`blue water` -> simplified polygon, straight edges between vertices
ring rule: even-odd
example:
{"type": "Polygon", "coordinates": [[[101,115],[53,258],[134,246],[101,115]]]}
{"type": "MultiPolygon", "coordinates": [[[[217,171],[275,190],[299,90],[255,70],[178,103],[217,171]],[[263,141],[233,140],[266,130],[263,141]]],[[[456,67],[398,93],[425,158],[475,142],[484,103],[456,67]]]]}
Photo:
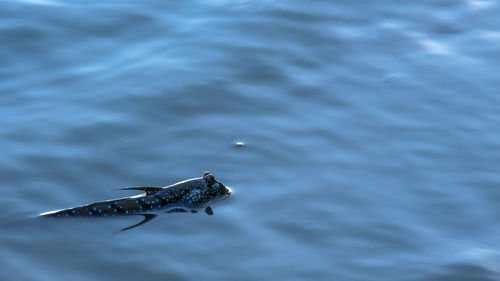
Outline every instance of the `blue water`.
{"type": "Polygon", "coordinates": [[[0,222],[0,280],[355,280],[473,280],[500,280],[500,19],[500,1],[491,0],[375,1],[196,0],[178,1],[114,1],[4,0],[0,5],[0,222]],[[116,235],[119,229],[138,222],[140,218],[62,220],[46,221],[31,218],[39,213],[134,194],[116,189],[136,185],[163,186],[201,175],[207,169],[234,191],[230,199],[213,207],[215,214],[164,214],[142,226],[116,235]]]}

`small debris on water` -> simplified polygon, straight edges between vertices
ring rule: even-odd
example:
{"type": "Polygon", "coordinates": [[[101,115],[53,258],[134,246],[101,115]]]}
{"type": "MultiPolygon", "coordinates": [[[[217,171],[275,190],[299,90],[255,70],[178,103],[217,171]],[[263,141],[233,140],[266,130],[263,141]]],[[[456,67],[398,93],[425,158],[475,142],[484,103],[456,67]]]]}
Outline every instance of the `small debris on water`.
{"type": "Polygon", "coordinates": [[[241,147],[245,146],[245,143],[239,141],[235,143],[236,148],[237,147],[241,147]]]}

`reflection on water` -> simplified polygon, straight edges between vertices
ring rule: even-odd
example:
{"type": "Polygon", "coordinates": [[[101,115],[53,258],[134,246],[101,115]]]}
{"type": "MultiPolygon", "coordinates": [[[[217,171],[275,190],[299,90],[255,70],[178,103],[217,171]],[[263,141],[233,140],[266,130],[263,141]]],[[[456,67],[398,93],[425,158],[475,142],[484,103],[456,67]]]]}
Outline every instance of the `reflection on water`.
{"type": "Polygon", "coordinates": [[[0,142],[1,224],[22,220],[0,228],[0,280],[53,280],[70,274],[74,280],[172,279],[179,280],[497,280],[499,200],[499,85],[497,73],[500,5],[495,1],[421,1],[413,3],[355,3],[351,1],[246,1],[200,0],[184,2],[151,1],[147,3],[31,1],[8,0],[0,9],[0,142]],[[175,213],[159,217],[138,228],[113,236],[113,231],[138,222],[138,218],[49,221],[30,219],[41,212],[119,197],[116,189],[125,186],[161,186],[196,176],[209,169],[235,191],[229,200],[215,210],[216,216],[175,213]]]}

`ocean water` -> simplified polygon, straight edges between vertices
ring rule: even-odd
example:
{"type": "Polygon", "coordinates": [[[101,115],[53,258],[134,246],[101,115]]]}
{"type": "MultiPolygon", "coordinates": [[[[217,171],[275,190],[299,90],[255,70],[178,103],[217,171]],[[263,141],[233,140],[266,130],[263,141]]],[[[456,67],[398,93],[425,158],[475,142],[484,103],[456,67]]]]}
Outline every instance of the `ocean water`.
{"type": "Polygon", "coordinates": [[[427,280],[500,280],[500,19],[500,2],[495,0],[374,1],[333,1],[257,0],[117,1],[3,0],[0,4],[0,258],[0,280],[366,280],[422,281],[427,280]],[[214,214],[164,214],[142,226],[117,234],[119,229],[138,222],[140,218],[37,220],[38,213],[134,194],[116,189],[136,185],[163,186],[201,175],[207,169],[234,191],[229,199],[214,206],[214,214]]]}

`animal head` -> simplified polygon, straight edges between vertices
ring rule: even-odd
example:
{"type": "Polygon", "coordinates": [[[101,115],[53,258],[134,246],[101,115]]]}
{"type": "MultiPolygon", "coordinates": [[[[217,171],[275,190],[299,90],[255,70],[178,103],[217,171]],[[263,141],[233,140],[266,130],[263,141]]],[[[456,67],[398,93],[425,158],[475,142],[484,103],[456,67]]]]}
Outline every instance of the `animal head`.
{"type": "Polygon", "coordinates": [[[207,187],[207,192],[210,198],[210,203],[208,204],[211,204],[226,198],[232,193],[232,190],[224,185],[224,184],[216,179],[215,178],[210,172],[206,171],[203,176],[203,180],[205,183],[207,187]]]}
{"type": "Polygon", "coordinates": [[[196,187],[190,191],[188,195],[184,198],[185,204],[190,208],[203,208],[211,205],[221,200],[228,198],[232,191],[227,187],[219,181],[215,179],[213,175],[209,172],[205,172],[202,178],[195,179],[193,180],[197,183],[193,185],[196,187]]]}

